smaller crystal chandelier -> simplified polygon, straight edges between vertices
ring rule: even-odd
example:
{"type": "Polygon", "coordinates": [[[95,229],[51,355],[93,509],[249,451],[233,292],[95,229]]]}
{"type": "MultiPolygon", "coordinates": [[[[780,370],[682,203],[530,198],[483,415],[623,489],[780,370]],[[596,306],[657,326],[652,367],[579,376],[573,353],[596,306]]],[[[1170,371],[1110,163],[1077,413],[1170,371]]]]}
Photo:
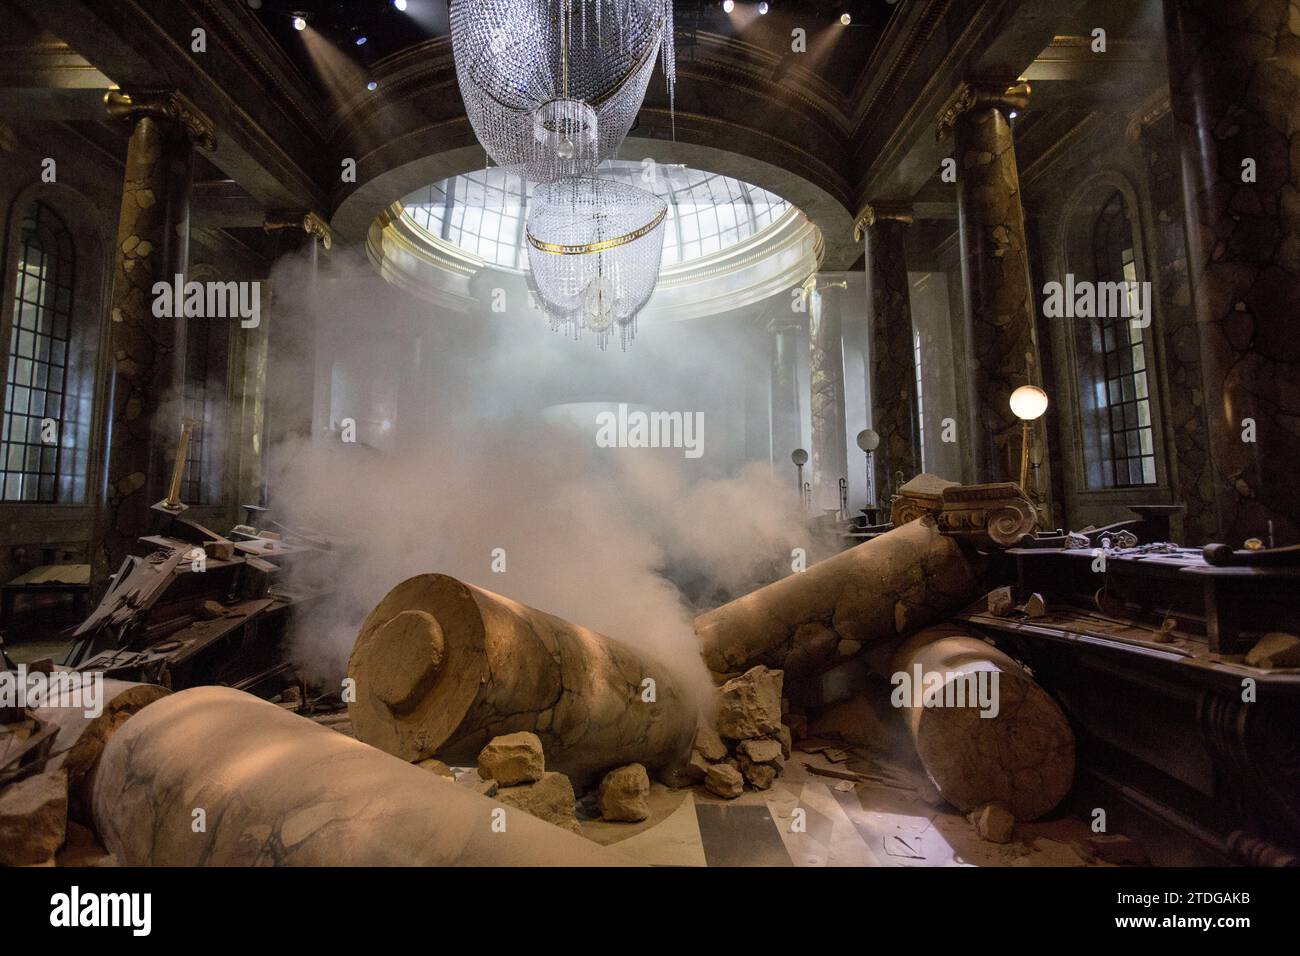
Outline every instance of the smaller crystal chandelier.
{"type": "Polygon", "coordinates": [[[635,334],[636,318],[655,289],[661,264],[666,202],[655,194],[618,181],[581,177],[536,186],[531,199],[526,230],[532,286],[554,328],[578,337],[583,329],[593,332],[602,351],[617,327],[624,350],[635,334]]]}

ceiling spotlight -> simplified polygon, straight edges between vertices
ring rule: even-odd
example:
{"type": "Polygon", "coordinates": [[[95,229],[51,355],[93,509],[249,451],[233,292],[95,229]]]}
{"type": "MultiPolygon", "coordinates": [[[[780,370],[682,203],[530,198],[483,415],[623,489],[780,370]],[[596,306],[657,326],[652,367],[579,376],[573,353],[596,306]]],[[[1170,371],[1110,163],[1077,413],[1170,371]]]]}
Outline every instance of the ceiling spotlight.
{"type": "Polygon", "coordinates": [[[393,0],[394,7],[400,12],[404,12],[408,9],[408,4],[407,0],[393,0]]]}
{"type": "Polygon", "coordinates": [[[376,81],[372,80],[367,83],[366,87],[368,91],[372,91],[376,90],[378,85],[376,81]]]}
{"type": "Polygon", "coordinates": [[[365,35],[361,35],[356,38],[355,43],[356,46],[361,46],[365,45],[367,41],[367,37],[365,35]]]}
{"type": "Polygon", "coordinates": [[[724,0],[722,5],[724,12],[730,14],[734,9],[735,5],[734,0],[724,0]]]}
{"type": "Polygon", "coordinates": [[[293,28],[298,31],[305,31],[307,24],[306,17],[300,14],[294,16],[292,22],[293,28]]]}
{"type": "Polygon", "coordinates": [[[1008,113],[1009,119],[1013,120],[1019,117],[1018,111],[1013,110],[1008,113]]]}
{"type": "Polygon", "coordinates": [[[760,15],[766,15],[769,10],[769,4],[766,2],[760,2],[758,6],[758,11],[760,15]]]}
{"type": "Polygon", "coordinates": [[[852,20],[851,16],[847,11],[841,15],[840,19],[841,25],[847,26],[851,24],[852,20]]]}

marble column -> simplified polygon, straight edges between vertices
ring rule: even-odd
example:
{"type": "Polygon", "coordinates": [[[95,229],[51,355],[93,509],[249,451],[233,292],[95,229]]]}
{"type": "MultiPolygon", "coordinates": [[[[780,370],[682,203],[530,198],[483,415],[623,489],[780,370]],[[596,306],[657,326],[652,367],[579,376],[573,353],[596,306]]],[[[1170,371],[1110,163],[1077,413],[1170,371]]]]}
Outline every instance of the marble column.
{"type": "Polygon", "coordinates": [[[872,428],[880,435],[880,445],[874,454],[875,502],[888,503],[895,473],[901,472],[905,482],[921,471],[921,461],[914,338],[905,250],[906,231],[913,218],[910,205],[875,201],[865,209],[856,226],[865,235],[866,277],[872,344],[870,395],[872,428]]]}
{"type": "Polygon", "coordinates": [[[179,93],[113,90],[104,96],[109,116],[131,124],[117,236],[110,330],[111,366],[109,392],[112,398],[104,493],[99,499],[93,564],[96,583],[102,585],[136,545],[138,537],[152,532],[150,505],[163,497],[184,408],[176,389],[182,385],[184,369],[184,318],[155,318],[153,289],[156,282],[171,282],[187,268],[193,142],[215,149],[212,123],[179,93]]]}
{"type": "Polygon", "coordinates": [[[838,509],[840,497],[839,480],[847,477],[846,429],[845,421],[842,329],[842,293],[847,287],[846,280],[835,281],[825,274],[811,277],[807,286],[809,329],[811,437],[812,503],[814,513],[827,509],[838,509]]]}
{"type": "MultiPolygon", "coordinates": [[[[957,168],[958,201],[965,322],[971,373],[966,392],[976,481],[1019,481],[1021,425],[1009,408],[1009,395],[1022,384],[1043,385],[1035,330],[1032,285],[1019,180],[1008,113],[1026,108],[1029,91],[1028,83],[1016,85],[963,83],[940,114],[937,133],[941,140],[952,137],[957,168]]],[[[1049,487],[1045,454],[1039,487],[1049,487]]],[[[1039,419],[1038,449],[1047,445],[1039,419]]]]}
{"type": "Polygon", "coordinates": [[[1300,23],[1300,7],[1282,0],[1224,3],[1219,0],[1165,0],[1165,10],[1172,107],[1179,131],[1188,248],[1210,440],[1210,467],[1219,536],[1234,547],[1253,536],[1282,546],[1300,542],[1300,498],[1295,488],[1300,459],[1300,339],[1295,318],[1300,309],[1300,23]]]}
{"type": "Polygon", "coordinates": [[[800,352],[803,348],[804,322],[801,316],[792,314],[771,320],[768,325],[771,341],[770,407],[771,411],[771,453],[773,466],[779,475],[785,476],[793,473],[791,453],[801,446],[802,436],[801,404],[798,372],[800,352]]]}

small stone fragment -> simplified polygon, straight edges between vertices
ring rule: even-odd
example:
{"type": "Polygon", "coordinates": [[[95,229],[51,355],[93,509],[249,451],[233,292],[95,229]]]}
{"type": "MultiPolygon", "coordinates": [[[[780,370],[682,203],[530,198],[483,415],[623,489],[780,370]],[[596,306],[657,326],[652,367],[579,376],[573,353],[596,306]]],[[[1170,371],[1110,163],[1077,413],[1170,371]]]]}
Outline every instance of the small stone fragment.
{"type": "Polygon", "coordinates": [[[686,766],[685,771],[689,779],[696,782],[702,782],[707,775],[708,770],[711,765],[699,752],[693,751],[686,766]]]}
{"type": "Polygon", "coordinates": [[[848,658],[855,656],[861,650],[862,644],[858,641],[845,639],[840,641],[837,645],[837,652],[841,657],[848,658]]]}
{"type": "Polygon", "coordinates": [[[68,807],[68,780],[66,770],[60,770],[31,776],[10,785],[0,792],[0,866],[38,865],[52,860],[65,839],[68,807]]]}
{"type": "Polygon", "coordinates": [[[415,762],[415,766],[428,770],[454,782],[456,778],[454,771],[446,763],[431,757],[415,762]]]}
{"type": "Polygon", "coordinates": [[[975,826],[977,832],[982,839],[993,843],[1004,844],[1010,841],[1015,827],[1015,817],[1006,807],[999,803],[990,803],[976,809],[967,817],[975,826]]]}
{"type": "Polygon", "coordinates": [[[1247,653],[1245,660],[1248,665],[1259,667],[1300,667],[1300,637],[1280,632],[1266,633],[1247,653]]]}
{"type": "Polygon", "coordinates": [[[777,739],[752,739],[742,741],[738,747],[739,752],[750,758],[753,762],[761,764],[773,763],[782,757],[782,745],[777,739]]]}
{"type": "Polygon", "coordinates": [[[1040,593],[1034,592],[1024,604],[1022,609],[1028,618],[1036,618],[1044,616],[1047,612],[1045,600],[1040,593]]]}
{"type": "Polygon", "coordinates": [[[988,613],[998,617],[1005,617],[1011,614],[1015,606],[1011,587],[1000,587],[988,593],[988,613]]]}
{"type": "Polygon", "coordinates": [[[724,759],[727,754],[727,749],[717,731],[711,727],[701,726],[697,731],[693,747],[694,752],[701,754],[705,760],[716,763],[724,759]]]}
{"type": "Polygon", "coordinates": [[[544,772],[538,781],[519,786],[501,787],[497,790],[495,797],[499,802],[516,808],[572,832],[579,832],[580,827],[576,817],[576,799],[571,783],[565,774],[554,772],[544,772]]]}
{"type": "Polygon", "coordinates": [[[544,756],[541,742],[538,736],[530,732],[519,732],[493,738],[478,755],[478,773],[485,779],[495,779],[502,787],[511,787],[519,784],[540,781],[544,773],[544,756]]]}
{"type": "Polygon", "coordinates": [[[649,818],[648,798],[650,787],[649,777],[644,765],[634,763],[606,773],[599,787],[599,805],[601,817],[607,821],[639,822],[649,818]]]}
{"type": "Polygon", "coordinates": [[[764,790],[770,789],[774,782],[777,775],[777,769],[771,765],[751,762],[745,766],[743,775],[755,789],[764,790]]]}
{"type": "Polygon", "coordinates": [[[743,793],[744,785],[744,780],[739,770],[727,763],[710,764],[705,781],[706,789],[718,796],[728,799],[739,797],[743,793]]]}
{"type": "Polygon", "coordinates": [[[201,602],[198,609],[198,616],[204,619],[211,620],[224,617],[226,613],[226,608],[221,604],[214,600],[208,599],[201,602]]]}
{"type": "Polygon", "coordinates": [[[719,691],[720,702],[717,725],[718,733],[723,737],[739,740],[765,736],[777,732],[781,725],[781,693],[783,672],[758,665],[740,676],[726,682],[719,691]]]}

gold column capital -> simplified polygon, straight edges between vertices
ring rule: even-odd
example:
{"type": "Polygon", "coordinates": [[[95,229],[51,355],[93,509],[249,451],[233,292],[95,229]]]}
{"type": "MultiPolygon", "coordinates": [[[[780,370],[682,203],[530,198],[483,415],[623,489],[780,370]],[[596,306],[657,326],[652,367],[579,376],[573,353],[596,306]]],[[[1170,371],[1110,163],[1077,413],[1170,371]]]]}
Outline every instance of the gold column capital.
{"type": "Polygon", "coordinates": [[[104,104],[111,119],[133,119],[143,115],[164,119],[183,126],[194,140],[206,150],[214,151],[217,145],[214,123],[187,97],[178,91],[158,90],[127,90],[116,89],[107,91],[104,96],[104,104]]]}
{"type": "Polygon", "coordinates": [[[1028,81],[1021,80],[1012,85],[982,81],[963,81],[945,103],[938,116],[936,127],[936,139],[941,142],[950,136],[960,116],[974,109],[992,107],[1004,112],[1023,109],[1027,106],[1032,89],[1028,81]]]}
{"type": "Polygon", "coordinates": [[[1163,117],[1171,108],[1170,94],[1167,89],[1158,89],[1139,106],[1129,114],[1125,132],[1127,140],[1132,143],[1139,142],[1144,131],[1163,117]]]}
{"type": "Polygon", "coordinates": [[[300,229],[315,240],[319,240],[327,251],[331,250],[333,241],[331,228],[322,216],[312,211],[268,213],[264,220],[263,229],[268,233],[285,229],[300,229]]]}
{"type": "Polygon", "coordinates": [[[881,220],[891,220],[910,224],[914,219],[913,208],[910,202],[891,200],[872,200],[863,207],[854,221],[854,241],[861,241],[866,231],[881,220]]]}

